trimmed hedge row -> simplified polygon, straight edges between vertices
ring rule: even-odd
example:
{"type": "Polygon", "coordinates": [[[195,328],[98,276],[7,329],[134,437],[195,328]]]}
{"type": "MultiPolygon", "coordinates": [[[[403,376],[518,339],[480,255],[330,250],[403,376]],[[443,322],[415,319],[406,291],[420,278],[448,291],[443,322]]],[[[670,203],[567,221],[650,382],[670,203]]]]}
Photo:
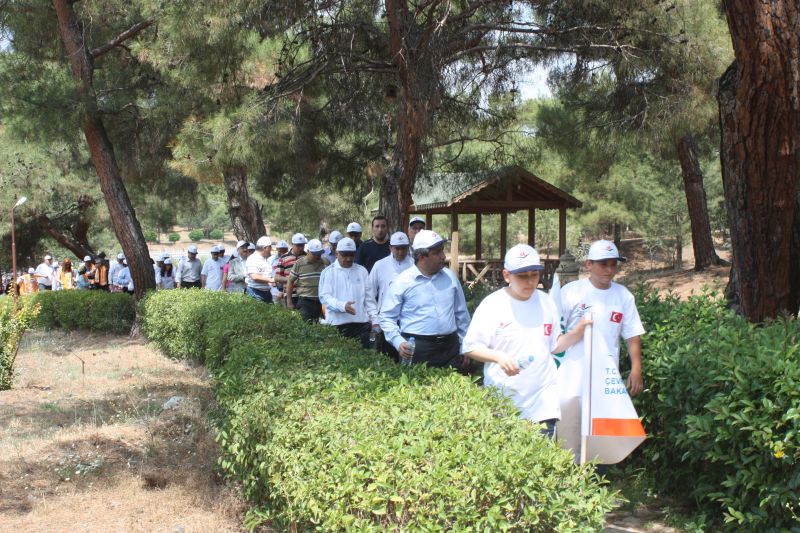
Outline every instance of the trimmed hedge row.
{"type": "Polygon", "coordinates": [[[760,326],[753,325],[726,309],[722,298],[708,293],[681,303],[676,297],[659,298],[657,293],[639,291],[637,296],[639,309],[648,332],[643,338],[644,367],[647,389],[636,402],[650,438],[639,459],[655,476],[661,488],[683,496],[689,495],[698,503],[715,514],[723,512],[727,530],[800,531],[800,322],[795,319],[782,319],[760,326]]]}
{"type": "Polygon", "coordinates": [[[148,337],[169,355],[203,361],[213,373],[221,410],[218,437],[223,453],[220,463],[226,473],[241,480],[246,496],[254,505],[246,519],[250,529],[268,521],[281,530],[435,531],[452,530],[592,531],[602,530],[605,515],[613,506],[614,495],[599,485],[591,467],[575,467],[570,456],[542,437],[538,428],[519,419],[510,401],[451,372],[420,367],[403,368],[340,337],[333,328],[304,324],[295,313],[236,295],[190,290],[150,293],[142,304],[142,326],[148,337]]]}
{"type": "Polygon", "coordinates": [[[7,297],[5,302],[0,307],[0,391],[10,389],[13,383],[14,373],[14,365],[19,345],[23,335],[37,315],[39,308],[32,300],[23,298],[15,312],[12,299],[7,297]]]}
{"type": "Polygon", "coordinates": [[[66,290],[64,291],[43,291],[27,297],[31,299],[40,307],[41,311],[32,326],[46,329],[83,330],[112,333],[128,333],[131,329],[136,313],[136,303],[130,295],[123,293],[111,293],[99,290],[66,290]]]}

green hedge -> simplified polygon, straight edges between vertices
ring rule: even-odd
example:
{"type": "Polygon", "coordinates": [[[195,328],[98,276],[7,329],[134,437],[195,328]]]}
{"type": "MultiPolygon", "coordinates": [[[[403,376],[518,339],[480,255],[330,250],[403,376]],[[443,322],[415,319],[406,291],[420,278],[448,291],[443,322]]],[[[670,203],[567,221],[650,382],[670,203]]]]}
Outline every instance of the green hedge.
{"type": "Polygon", "coordinates": [[[591,467],[574,466],[571,456],[540,435],[538,428],[519,419],[511,403],[490,390],[477,387],[468,379],[450,372],[419,367],[403,368],[338,336],[336,329],[304,324],[297,314],[238,295],[189,290],[150,293],[142,303],[142,326],[148,337],[168,354],[203,361],[213,373],[221,410],[218,437],[223,453],[220,463],[225,472],[239,479],[253,507],[245,520],[251,529],[266,521],[279,530],[364,531],[442,531],[446,530],[599,531],[615,497],[598,482],[591,467]]]}
{"type": "Polygon", "coordinates": [[[196,229],[189,232],[188,235],[190,239],[191,240],[195,242],[196,242],[202,239],[205,235],[203,231],[204,230],[196,229]]]}
{"type": "Polygon", "coordinates": [[[39,312],[39,308],[31,298],[20,298],[18,309],[14,311],[12,298],[6,298],[5,302],[0,307],[0,391],[12,388],[14,373],[14,365],[20,341],[24,333],[39,312]]]}
{"type": "Polygon", "coordinates": [[[693,297],[686,303],[673,297],[659,298],[655,293],[639,291],[638,306],[649,333],[642,338],[646,390],[636,403],[651,437],[643,448],[642,463],[651,470],[663,489],[684,496],[688,495],[714,515],[724,512],[725,530],[800,531],[800,351],[800,325],[796,319],[782,319],[760,326],[750,324],[724,307],[722,299],[711,293],[693,297]]]}
{"type": "Polygon", "coordinates": [[[128,333],[131,329],[135,315],[135,303],[133,298],[125,293],[111,293],[99,290],[64,290],[39,292],[30,297],[40,306],[41,310],[32,326],[48,329],[83,330],[112,333],[128,333]]]}

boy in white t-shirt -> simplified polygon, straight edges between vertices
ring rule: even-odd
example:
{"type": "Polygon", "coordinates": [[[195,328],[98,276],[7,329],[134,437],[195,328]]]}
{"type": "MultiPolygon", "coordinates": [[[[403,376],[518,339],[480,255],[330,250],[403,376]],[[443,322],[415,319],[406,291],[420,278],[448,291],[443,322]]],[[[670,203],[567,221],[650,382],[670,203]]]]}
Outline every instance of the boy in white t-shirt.
{"type": "MultiPolygon", "coordinates": [[[[620,337],[626,341],[631,362],[631,371],[627,381],[628,392],[634,397],[644,389],[641,360],[641,336],[645,331],[640,319],[633,295],[623,286],[613,282],[620,263],[625,261],[612,241],[600,240],[591,244],[585,265],[590,277],[566,284],[560,291],[561,304],[565,327],[568,332],[581,322],[586,313],[592,313],[594,357],[605,355],[611,356],[619,368],[620,337]]],[[[573,451],[579,450],[580,436],[580,399],[582,391],[584,344],[581,337],[565,354],[558,372],[562,416],[558,434],[573,451]]]]}
{"type": "Polygon", "coordinates": [[[522,418],[546,424],[548,436],[553,437],[556,421],[560,418],[559,397],[555,363],[551,354],[562,351],[583,336],[584,321],[566,335],[559,335],[560,318],[555,305],[547,294],[536,290],[543,267],[535,249],[528,245],[517,245],[508,250],[505,257],[503,275],[508,286],[489,295],[480,304],[476,310],[463,342],[463,352],[472,359],[484,362],[484,385],[498,387],[520,410],[522,418]]]}

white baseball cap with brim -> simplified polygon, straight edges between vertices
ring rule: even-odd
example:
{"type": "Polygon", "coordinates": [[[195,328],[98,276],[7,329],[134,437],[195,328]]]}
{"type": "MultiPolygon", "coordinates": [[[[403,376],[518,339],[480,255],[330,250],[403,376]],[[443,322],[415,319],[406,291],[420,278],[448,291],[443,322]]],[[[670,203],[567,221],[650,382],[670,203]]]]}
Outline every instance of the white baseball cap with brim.
{"type": "Polygon", "coordinates": [[[118,260],[121,260],[125,258],[124,254],[122,253],[118,253],[116,257],[117,257],[118,260]]]}
{"type": "Polygon", "coordinates": [[[390,240],[390,246],[402,247],[403,246],[409,246],[410,242],[408,236],[403,232],[396,232],[391,235],[390,240]]]}
{"type": "Polygon", "coordinates": [[[48,254],[49,255],[45,255],[44,258],[46,260],[52,260],[52,256],[48,254]]]}
{"type": "Polygon", "coordinates": [[[334,244],[338,243],[343,237],[342,233],[337,230],[333,230],[330,234],[328,239],[329,243],[334,244]]]}
{"type": "Polygon", "coordinates": [[[504,269],[513,274],[518,274],[531,271],[540,271],[545,269],[541,262],[540,257],[537,251],[529,245],[525,244],[518,244],[507,251],[504,260],[504,269]]]}
{"type": "Polygon", "coordinates": [[[613,259],[624,263],[627,259],[619,254],[618,248],[616,246],[613,242],[606,240],[597,240],[590,247],[587,257],[588,260],[595,261],[609,260],[613,259]]]}
{"type": "Polygon", "coordinates": [[[214,254],[215,253],[220,253],[220,250],[218,246],[216,245],[215,245],[210,249],[210,253],[214,254]]]}
{"type": "Polygon", "coordinates": [[[422,223],[424,227],[426,225],[426,221],[422,217],[416,216],[411,218],[409,222],[409,226],[416,223],[422,223]]]}
{"type": "Polygon", "coordinates": [[[249,249],[247,250],[254,251],[256,249],[256,245],[253,243],[248,243],[247,248],[249,249]]]}
{"type": "Polygon", "coordinates": [[[356,252],[357,247],[354,240],[348,237],[345,237],[340,240],[337,245],[337,252],[356,252]]]}
{"type": "Polygon", "coordinates": [[[172,260],[168,257],[165,257],[163,261],[165,265],[169,265],[172,264],[172,260]]]}
{"type": "Polygon", "coordinates": [[[276,246],[277,249],[287,249],[288,251],[289,246],[287,242],[284,240],[280,240],[276,246]]]}
{"type": "Polygon", "coordinates": [[[447,241],[437,233],[431,230],[422,230],[414,237],[413,247],[415,250],[420,249],[428,249],[437,247],[444,244],[447,241]]]}
{"type": "Polygon", "coordinates": [[[362,233],[362,226],[358,223],[356,222],[352,222],[348,224],[346,231],[348,233],[362,233]]]}
{"type": "Polygon", "coordinates": [[[35,269],[31,267],[30,267],[28,271],[29,274],[31,274],[35,273],[35,269]]]}
{"type": "Polygon", "coordinates": [[[84,262],[88,262],[92,261],[92,257],[88,255],[86,256],[85,256],[83,260],[84,262]]]}
{"type": "Polygon", "coordinates": [[[272,241],[270,237],[268,236],[262,236],[257,240],[256,245],[257,248],[264,248],[272,246],[272,241]]]}
{"type": "Polygon", "coordinates": [[[323,251],[323,247],[322,242],[318,239],[313,239],[308,242],[308,252],[314,254],[321,254],[323,251]]]}
{"type": "Polygon", "coordinates": [[[308,241],[306,237],[301,233],[297,233],[292,236],[291,241],[293,245],[297,245],[306,244],[308,241]]]}
{"type": "Polygon", "coordinates": [[[190,245],[187,249],[187,253],[197,254],[198,253],[198,249],[196,245],[190,245]]]}
{"type": "Polygon", "coordinates": [[[249,243],[247,242],[249,241],[239,240],[236,245],[236,249],[242,248],[243,247],[247,247],[249,243]]]}

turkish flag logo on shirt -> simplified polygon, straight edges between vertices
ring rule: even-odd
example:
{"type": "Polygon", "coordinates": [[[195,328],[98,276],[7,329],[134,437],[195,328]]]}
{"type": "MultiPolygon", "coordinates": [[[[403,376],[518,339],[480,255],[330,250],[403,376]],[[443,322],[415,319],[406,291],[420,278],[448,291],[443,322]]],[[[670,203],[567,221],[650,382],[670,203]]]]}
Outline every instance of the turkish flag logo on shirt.
{"type": "Polygon", "coordinates": [[[619,312],[612,312],[611,314],[610,321],[616,323],[621,323],[621,322],[623,318],[623,314],[619,312]]]}
{"type": "Polygon", "coordinates": [[[552,324],[547,323],[549,324],[543,324],[544,335],[546,336],[550,336],[552,332],[552,324]]]}

